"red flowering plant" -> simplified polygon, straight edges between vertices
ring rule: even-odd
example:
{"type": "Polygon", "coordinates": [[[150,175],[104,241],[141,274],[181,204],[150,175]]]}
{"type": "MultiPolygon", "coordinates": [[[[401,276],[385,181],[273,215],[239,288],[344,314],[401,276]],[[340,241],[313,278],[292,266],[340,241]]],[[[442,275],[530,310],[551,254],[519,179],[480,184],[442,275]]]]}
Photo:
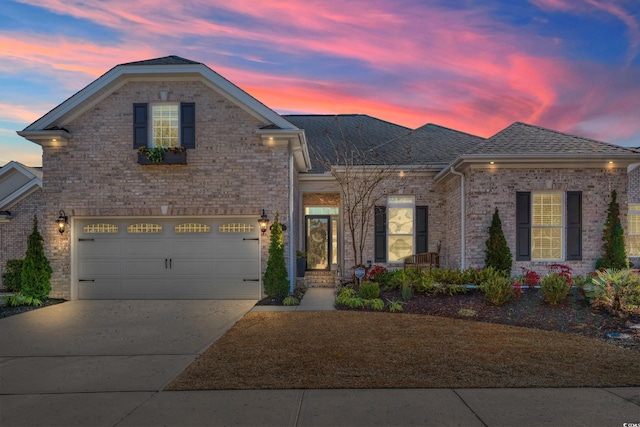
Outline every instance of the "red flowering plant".
{"type": "Polygon", "coordinates": [[[512,284],[513,292],[513,294],[515,298],[519,298],[522,295],[523,291],[521,282],[518,280],[514,280],[512,284]]]}
{"type": "Polygon", "coordinates": [[[372,281],[379,282],[382,276],[386,274],[387,273],[387,269],[383,266],[378,265],[374,265],[369,271],[367,277],[367,279],[372,281]]]}
{"type": "Polygon", "coordinates": [[[534,289],[535,286],[539,285],[540,281],[540,275],[534,271],[529,269],[525,267],[521,267],[523,274],[520,280],[520,283],[529,287],[529,289],[534,289]]]}
{"type": "Polygon", "coordinates": [[[559,264],[557,263],[555,264],[551,264],[548,268],[550,273],[557,273],[558,275],[566,278],[568,284],[571,285],[573,284],[572,273],[572,269],[568,266],[563,264],[559,264]]]}

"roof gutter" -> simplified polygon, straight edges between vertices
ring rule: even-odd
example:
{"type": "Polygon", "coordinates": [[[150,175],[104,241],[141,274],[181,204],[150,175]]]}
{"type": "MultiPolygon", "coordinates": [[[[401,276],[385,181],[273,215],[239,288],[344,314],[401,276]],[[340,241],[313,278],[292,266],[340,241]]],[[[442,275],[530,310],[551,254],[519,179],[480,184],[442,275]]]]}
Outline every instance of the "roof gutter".
{"type": "Polygon", "coordinates": [[[451,166],[449,170],[452,174],[460,177],[461,181],[461,196],[460,200],[461,206],[460,213],[461,211],[461,264],[460,269],[462,270],[466,269],[466,238],[465,234],[466,226],[466,214],[465,191],[465,178],[463,174],[455,170],[455,166],[451,166]]]}

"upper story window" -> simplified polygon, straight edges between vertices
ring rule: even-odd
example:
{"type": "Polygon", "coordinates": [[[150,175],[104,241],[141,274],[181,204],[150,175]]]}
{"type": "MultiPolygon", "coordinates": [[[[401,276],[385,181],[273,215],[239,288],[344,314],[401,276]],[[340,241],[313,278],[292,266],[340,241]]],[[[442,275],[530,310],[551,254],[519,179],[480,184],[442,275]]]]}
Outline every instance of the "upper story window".
{"type": "Polygon", "coordinates": [[[640,256],[640,204],[629,204],[628,221],[628,250],[629,256],[640,256]]]}
{"type": "Polygon", "coordinates": [[[161,147],[165,148],[172,147],[180,146],[179,135],[179,104],[161,104],[159,105],[151,105],[151,147],[161,147]]]}
{"type": "Polygon", "coordinates": [[[177,104],[166,103],[158,104],[137,103],[133,104],[133,148],[137,149],[141,147],[172,147],[181,146],[188,149],[195,148],[195,103],[184,102],[177,104]]]}

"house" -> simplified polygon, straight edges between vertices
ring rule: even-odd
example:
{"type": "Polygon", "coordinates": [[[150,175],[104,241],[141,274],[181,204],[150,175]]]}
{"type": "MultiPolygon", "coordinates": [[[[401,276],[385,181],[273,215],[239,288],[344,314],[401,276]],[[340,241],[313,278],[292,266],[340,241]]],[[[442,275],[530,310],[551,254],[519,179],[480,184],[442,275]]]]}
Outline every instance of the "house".
{"type": "Polygon", "coordinates": [[[7,260],[24,258],[27,248],[28,237],[32,231],[34,214],[41,221],[40,215],[43,198],[42,185],[42,172],[40,168],[27,167],[13,160],[0,169],[0,249],[0,275],[4,274],[7,260]]]}
{"type": "Polygon", "coordinates": [[[296,281],[296,251],[309,252],[307,270],[333,277],[350,276],[355,262],[346,225],[346,197],[331,172],[340,173],[350,165],[339,160],[339,147],[352,147],[365,156],[365,170],[380,166],[393,165],[377,191],[374,220],[366,232],[369,244],[364,248],[363,258],[379,265],[398,266],[406,254],[438,250],[443,266],[464,268],[484,265],[484,243],[494,209],[499,209],[508,243],[516,257],[512,273],[519,274],[519,267],[542,268],[553,262],[565,262],[581,275],[591,270],[599,254],[601,236],[610,190],[617,189],[626,225],[630,176],[627,169],[640,163],[640,152],[517,122],[488,139],[430,124],[414,130],[363,115],[279,115],[204,64],[173,56],[118,65],[17,134],[43,146],[43,194],[41,230],[52,269],[52,296],[73,299],[199,298],[256,299],[262,296],[261,278],[268,256],[269,230],[258,225],[260,216],[273,221],[275,214],[285,226],[284,247],[292,288],[296,281]],[[152,147],[181,146],[158,163],[152,162],[152,147]]]}

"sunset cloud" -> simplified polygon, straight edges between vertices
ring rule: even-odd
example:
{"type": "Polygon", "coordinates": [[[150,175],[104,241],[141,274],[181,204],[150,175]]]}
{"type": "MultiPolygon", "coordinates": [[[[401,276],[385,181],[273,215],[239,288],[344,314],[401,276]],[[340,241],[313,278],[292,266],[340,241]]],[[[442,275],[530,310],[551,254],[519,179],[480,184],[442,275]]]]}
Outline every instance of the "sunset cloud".
{"type": "Polygon", "coordinates": [[[639,13],[628,0],[529,0],[518,16],[514,5],[504,12],[496,2],[471,2],[468,8],[457,8],[446,2],[359,0],[260,1],[254,0],[176,2],[172,0],[8,0],[14,17],[0,34],[0,79],[14,83],[0,87],[0,119],[26,125],[119,63],[175,54],[204,63],[276,111],[290,113],[363,113],[413,128],[430,122],[487,137],[517,120],[614,142],[632,143],[640,137],[640,125],[634,112],[640,111],[639,67],[640,39],[639,13]],[[565,25],[574,16],[616,23],[620,29],[620,63],[609,63],[598,57],[576,56],[566,49],[589,40],[569,40],[565,25]],[[39,10],[59,26],[19,26],[16,22],[29,22],[39,10]],[[30,6],[28,16],[20,17],[22,4],[30,6]]]}

